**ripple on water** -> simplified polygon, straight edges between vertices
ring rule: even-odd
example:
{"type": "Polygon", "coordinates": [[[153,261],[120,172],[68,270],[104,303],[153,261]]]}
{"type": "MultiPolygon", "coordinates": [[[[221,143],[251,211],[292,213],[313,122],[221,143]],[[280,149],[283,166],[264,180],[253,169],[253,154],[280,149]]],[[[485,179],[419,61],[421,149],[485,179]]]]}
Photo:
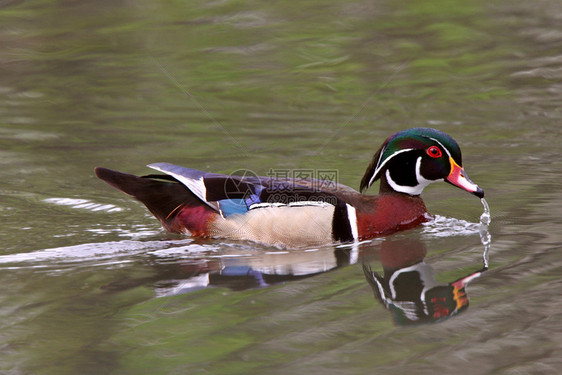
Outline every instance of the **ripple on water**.
{"type": "Polygon", "coordinates": [[[77,209],[83,209],[91,211],[119,212],[124,209],[111,204],[103,204],[92,202],[86,199],[62,198],[54,198],[48,198],[43,200],[44,202],[62,206],[68,206],[77,209]]]}
{"type": "Polygon", "coordinates": [[[7,269],[32,268],[50,268],[60,266],[67,264],[78,264],[83,263],[89,265],[105,265],[109,260],[114,264],[130,262],[132,258],[139,254],[149,253],[155,255],[158,250],[168,249],[170,252],[174,247],[179,247],[182,253],[199,253],[212,251],[213,249],[206,246],[192,244],[192,239],[185,240],[165,241],[138,241],[130,240],[96,243],[92,243],[47,249],[24,253],[9,254],[0,256],[0,267],[7,269]]]}
{"type": "Polygon", "coordinates": [[[433,219],[423,224],[422,234],[431,237],[446,237],[463,235],[464,236],[478,234],[481,226],[480,223],[473,223],[465,220],[442,216],[440,215],[435,215],[433,219]]]}
{"type": "Polygon", "coordinates": [[[476,223],[469,222],[465,220],[437,215],[433,216],[433,219],[423,224],[422,234],[432,237],[448,237],[461,235],[461,236],[477,234],[489,236],[488,227],[491,222],[490,210],[488,204],[483,197],[481,201],[484,207],[484,211],[480,217],[480,221],[476,223]]]}

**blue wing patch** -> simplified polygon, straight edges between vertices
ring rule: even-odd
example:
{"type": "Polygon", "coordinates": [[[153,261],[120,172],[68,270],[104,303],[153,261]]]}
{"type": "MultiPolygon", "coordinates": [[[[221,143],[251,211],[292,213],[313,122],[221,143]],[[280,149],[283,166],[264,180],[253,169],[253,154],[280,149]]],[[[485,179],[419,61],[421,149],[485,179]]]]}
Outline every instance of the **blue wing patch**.
{"type": "Polygon", "coordinates": [[[219,205],[219,209],[223,217],[226,217],[235,214],[243,214],[247,212],[248,208],[246,204],[243,199],[226,199],[218,201],[219,205]]]}
{"type": "MultiPolygon", "coordinates": [[[[238,199],[225,199],[217,201],[219,205],[219,210],[224,218],[234,214],[244,214],[249,210],[251,206],[257,203],[261,203],[260,196],[256,194],[252,194],[247,197],[238,199]]],[[[261,185],[259,190],[256,185],[256,190],[261,191],[261,185]]]]}

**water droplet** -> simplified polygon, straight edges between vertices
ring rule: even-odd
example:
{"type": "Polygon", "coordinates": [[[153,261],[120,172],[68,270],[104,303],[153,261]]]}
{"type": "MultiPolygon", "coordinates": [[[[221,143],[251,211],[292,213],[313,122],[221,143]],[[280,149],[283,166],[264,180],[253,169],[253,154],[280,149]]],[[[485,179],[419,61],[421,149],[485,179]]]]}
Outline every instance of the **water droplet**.
{"type": "Polygon", "coordinates": [[[482,215],[480,217],[480,223],[485,226],[487,226],[490,224],[491,220],[490,211],[489,206],[484,198],[481,198],[481,202],[484,207],[484,211],[482,215]]]}
{"type": "Polygon", "coordinates": [[[481,241],[484,246],[483,260],[484,264],[484,269],[488,269],[489,265],[488,258],[488,253],[491,243],[491,236],[488,230],[488,227],[491,221],[491,218],[489,206],[484,198],[481,198],[481,202],[484,207],[484,211],[480,218],[480,222],[481,226],[480,233],[481,241]]]}

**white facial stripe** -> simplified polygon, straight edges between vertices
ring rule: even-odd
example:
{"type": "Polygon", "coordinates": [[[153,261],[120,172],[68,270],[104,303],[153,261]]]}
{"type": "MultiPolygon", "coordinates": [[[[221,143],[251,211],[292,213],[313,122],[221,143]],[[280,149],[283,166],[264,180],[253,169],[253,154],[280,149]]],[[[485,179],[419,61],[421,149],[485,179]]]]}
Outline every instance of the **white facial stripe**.
{"type": "Polygon", "coordinates": [[[440,181],[442,179],[436,180],[428,180],[423,177],[420,172],[422,156],[417,158],[415,170],[416,175],[416,179],[418,183],[416,186],[406,186],[400,185],[393,180],[392,180],[389,169],[386,171],[386,175],[387,181],[392,188],[396,191],[413,195],[420,195],[425,187],[431,183],[436,181],[440,181]]]}
{"type": "Polygon", "coordinates": [[[358,239],[358,227],[357,222],[356,209],[352,206],[348,204],[346,204],[348,215],[348,219],[350,226],[353,238],[356,242],[358,239]]]}
{"type": "Polygon", "coordinates": [[[380,168],[380,162],[384,153],[386,149],[386,148],[382,150],[377,161],[377,167],[375,170],[375,171],[369,181],[367,188],[371,186],[374,180],[374,179],[378,172],[380,168]]]}
{"type": "Polygon", "coordinates": [[[384,149],[381,153],[381,155],[379,159],[377,167],[370,180],[367,187],[370,187],[374,181],[375,177],[388,161],[395,156],[401,153],[410,151],[415,149],[410,148],[409,149],[405,149],[397,151],[384,160],[383,164],[379,164],[381,159],[384,152],[384,149]]]}
{"type": "Polygon", "coordinates": [[[422,189],[424,188],[432,182],[443,181],[443,179],[429,180],[423,177],[421,173],[421,165],[422,157],[418,157],[417,161],[416,162],[416,170],[415,168],[416,174],[416,178],[419,184],[423,185],[422,189]]]}

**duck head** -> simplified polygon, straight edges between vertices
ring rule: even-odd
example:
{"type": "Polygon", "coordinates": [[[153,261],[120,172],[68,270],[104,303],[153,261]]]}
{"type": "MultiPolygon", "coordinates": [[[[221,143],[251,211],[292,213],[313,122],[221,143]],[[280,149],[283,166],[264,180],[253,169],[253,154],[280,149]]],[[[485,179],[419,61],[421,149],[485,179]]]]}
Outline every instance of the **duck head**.
{"type": "Polygon", "coordinates": [[[414,128],[399,132],[389,137],[375,154],[362,179],[360,187],[361,192],[370,187],[376,180],[381,179],[381,193],[386,193],[394,191],[415,196],[420,195],[424,188],[432,182],[445,181],[482,198],[485,192],[469,179],[462,166],[462,158],[460,149],[456,141],[448,135],[438,130],[430,128],[414,128]]]}

